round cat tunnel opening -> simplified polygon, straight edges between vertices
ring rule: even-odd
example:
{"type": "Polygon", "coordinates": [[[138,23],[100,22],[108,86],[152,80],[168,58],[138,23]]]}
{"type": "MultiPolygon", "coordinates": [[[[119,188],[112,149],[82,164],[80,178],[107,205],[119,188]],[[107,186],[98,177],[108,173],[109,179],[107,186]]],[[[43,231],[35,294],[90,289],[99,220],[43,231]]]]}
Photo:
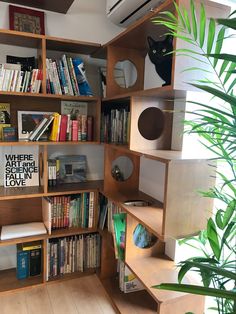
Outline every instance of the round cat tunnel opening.
{"type": "Polygon", "coordinates": [[[138,129],[140,133],[145,139],[150,140],[155,140],[159,138],[162,134],[164,129],[165,123],[165,117],[163,111],[158,108],[154,107],[150,107],[146,109],[140,114],[138,121],[138,129]]]}

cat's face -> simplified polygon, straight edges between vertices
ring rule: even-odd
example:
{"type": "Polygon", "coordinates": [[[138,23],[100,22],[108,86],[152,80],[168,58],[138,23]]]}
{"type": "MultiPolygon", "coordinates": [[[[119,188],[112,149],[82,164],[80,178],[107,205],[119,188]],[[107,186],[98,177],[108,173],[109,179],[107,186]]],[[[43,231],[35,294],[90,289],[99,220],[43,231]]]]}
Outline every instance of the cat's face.
{"type": "Polygon", "coordinates": [[[173,49],[172,40],[172,36],[168,36],[162,41],[156,41],[152,38],[149,36],[147,37],[149,48],[148,54],[149,56],[151,61],[155,64],[163,62],[165,60],[170,59],[172,58],[172,54],[167,54],[172,51],[173,49]]]}

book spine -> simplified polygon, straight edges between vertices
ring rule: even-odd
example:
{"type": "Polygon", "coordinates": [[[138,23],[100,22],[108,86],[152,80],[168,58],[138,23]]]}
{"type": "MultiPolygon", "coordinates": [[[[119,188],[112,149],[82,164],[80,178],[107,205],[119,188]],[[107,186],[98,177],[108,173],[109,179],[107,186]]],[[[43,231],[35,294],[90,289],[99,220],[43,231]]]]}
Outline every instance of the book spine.
{"type": "Polygon", "coordinates": [[[87,116],[87,141],[92,141],[93,139],[93,117],[91,116],[87,116]]]}
{"type": "Polygon", "coordinates": [[[76,120],[72,120],[72,141],[78,141],[78,121],[76,120]]]}
{"type": "Polygon", "coordinates": [[[17,250],[17,269],[16,273],[17,279],[24,279],[28,277],[29,275],[29,252],[27,251],[17,250]]]}
{"type": "Polygon", "coordinates": [[[69,72],[69,68],[68,67],[66,55],[64,54],[62,57],[62,59],[64,70],[66,80],[69,91],[69,94],[73,96],[74,94],[73,90],[70,76],[69,72]]]}
{"type": "Polygon", "coordinates": [[[94,211],[94,201],[95,195],[94,195],[95,193],[94,192],[90,192],[89,195],[89,213],[88,228],[92,228],[93,227],[94,211]]]}
{"type": "Polygon", "coordinates": [[[62,115],[61,118],[60,130],[59,141],[66,141],[67,127],[68,122],[68,118],[67,115],[62,115]]]}
{"type": "Polygon", "coordinates": [[[40,274],[41,272],[41,248],[39,249],[35,249],[30,251],[30,276],[35,276],[40,274]]]}
{"type": "Polygon", "coordinates": [[[67,58],[67,62],[69,70],[69,72],[71,80],[73,90],[75,95],[79,95],[79,90],[77,81],[73,65],[72,58],[68,57],[67,58]]]}

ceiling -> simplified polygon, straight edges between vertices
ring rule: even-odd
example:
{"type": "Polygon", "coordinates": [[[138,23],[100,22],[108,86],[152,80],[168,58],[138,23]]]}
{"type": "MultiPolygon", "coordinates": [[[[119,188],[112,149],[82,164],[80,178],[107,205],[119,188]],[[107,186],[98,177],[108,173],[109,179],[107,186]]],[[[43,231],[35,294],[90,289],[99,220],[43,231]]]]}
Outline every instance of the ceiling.
{"type": "Polygon", "coordinates": [[[68,10],[74,1],[75,0],[11,0],[9,1],[5,0],[1,0],[1,1],[10,3],[15,4],[22,5],[30,7],[37,8],[44,10],[47,10],[55,12],[62,13],[66,14],[68,10]]]}

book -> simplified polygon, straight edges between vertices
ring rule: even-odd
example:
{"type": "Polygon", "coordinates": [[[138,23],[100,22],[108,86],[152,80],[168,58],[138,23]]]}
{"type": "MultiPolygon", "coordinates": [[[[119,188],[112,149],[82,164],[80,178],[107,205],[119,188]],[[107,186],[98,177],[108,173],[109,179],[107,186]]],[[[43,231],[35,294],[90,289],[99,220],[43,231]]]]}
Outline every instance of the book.
{"type": "Polygon", "coordinates": [[[35,235],[46,234],[47,232],[45,227],[43,223],[41,222],[31,222],[33,223],[18,224],[2,226],[0,239],[3,240],[13,239],[15,238],[26,237],[35,235]]]}
{"type": "Polygon", "coordinates": [[[61,183],[65,183],[82,182],[86,181],[87,163],[87,159],[85,155],[64,155],[62,156],[58,156],[59,162],[60,160],[59,178],[59,182],[61,183]]]}
{"type": "Polygon", "coordinates": [[[29,253],[29,259],[30,267],[29,265],[30,272],[30,276],[35,276],[40,275],[41,271],[41,248],[37,248],[35,249],[31,249],[29,253]]]}
{"type": "Polygon", "coordinates": [[[88,109],[88,104],[84,102],[70,101],[61,101],[61,114],[70,114],[71,120],[75,120],[77,119],[77,115],[79,114],[83,115],[87,115],[88,109]]]}
{"type": "Polygon", "coordinates": [[[3,160],[4,182],[4,187],[9,188],[14,187],[39,186],[39,146],[17,146],[7,147],[7,146],[3,148],[3,160]]]}
{"type": "Polygon", "coordinates": [[[3,140],[3,128],[6,127],[10,127],[10,103],[0,103],[0,140],[3,140]]]}
{"type": "Polygon", "coordinates": [[[26,279],[29,275],[29,253],[30,252],[21,250],[21,246],[17,245],[17,258],[16,275],[17,279],[26,279]]]}
{"type": "Polygon", "coordinates": [[[5,125],[7,126],[3,126],[2,131],[2,140],[5,141],[17,141],[17,129],[14,127],[9,126],[5,125]]]}
{"type": "MultiPolygon", "coordinates": [[[[30,135],[28,139],[28,140],[33,141],[38,141],[46,131],[48,127],[49,127],[52,122],[54,118],[54,115],[49,115],[51,116],[45,116],[35,128],[30,135]]],[[[46,135],[45,139],[49,138],[46,135]]]]}
{"type": "Polygon", "coordinates": [[[83,61],[81,58],[77,57],[72,59],[73,64],[76,77],[79,89],[79,91],[80,95],[84,95],[91,96],[93,95],[92,91],[90,87],[85,73],[85,69],[83,61]]]}
{"type": "Polygon", "coordinates": [[[114,214],[113,217],[114,225],[115,237],[115,241],[117,249],[118,254],[118,258],[123,261],[124,259],[125,240],[126,219],[126,213],[121,213],[117,214],[114,214]]]}
{"type": "Polygon", "coordinates": [[[21,70],[24,71],[30,71],[36,68],[36,58],[34,57],[23,57],[7,55],[6,58],[7,63],[15,64],[19,64],[21,66],[21,70]]]}

